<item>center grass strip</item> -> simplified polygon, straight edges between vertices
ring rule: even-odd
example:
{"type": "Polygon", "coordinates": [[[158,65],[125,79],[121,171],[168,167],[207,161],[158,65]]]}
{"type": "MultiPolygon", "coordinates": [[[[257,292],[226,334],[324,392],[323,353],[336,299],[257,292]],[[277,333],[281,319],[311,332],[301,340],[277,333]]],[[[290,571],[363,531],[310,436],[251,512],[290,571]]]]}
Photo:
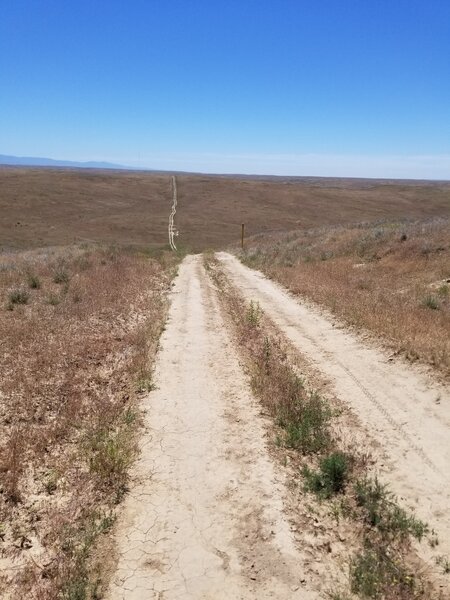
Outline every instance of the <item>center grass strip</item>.
{"type": "Polygon", "coordinates": [[[331,592],[327,595],[335,600],[350,598],[396,599],[409,600],[433,597],[433,588],[413,568],[418,562],[412,549],[412,539],[421,540],[428,532],[427,526],[399,506],[394,495],[368,472],[368,462],[362,454],[341,447],[340,437],[334,433],[340,412],[314,390],[310,389],[291,363],[287,346],[279,336],[275,336],[259,305],[253,302],[248,305],[223,272],[219,263],[213,256],[205,255],[205,267],[218,289],[221,302],[231,322],[238,344],[251,378],[252,389],[272,417],[277,428],[276,442],[278,446],[296,451],[300,466],[299,472],[305,493],[309,493],[321,503],[329,503],[330,509],[351,524],[357,536],[359,549],[350,561],[348,568],[348,584],[343,592],[331,592]]]}

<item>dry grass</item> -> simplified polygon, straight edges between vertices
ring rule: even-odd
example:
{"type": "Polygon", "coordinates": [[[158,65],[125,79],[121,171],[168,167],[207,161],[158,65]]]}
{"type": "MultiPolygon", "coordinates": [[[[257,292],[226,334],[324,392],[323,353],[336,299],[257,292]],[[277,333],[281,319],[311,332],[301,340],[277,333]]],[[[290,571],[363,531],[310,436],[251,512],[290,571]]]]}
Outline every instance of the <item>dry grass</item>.
{"type": "Polygon", "coordinates": [[[151,367],[166,310],[165,293],[168,287],[171,263],[113,249],[81,248],[77,246],[0,255],[0,334],[2,351],[0,355],[0,573],[0,597],[5,598],[57,599],[78,600],[93,598],[101,587],[91,562],[92,550],[98,536],[110,528],[114,520],[114,509],[127,488],[128,470],[135,454],[135,435],[139,419],[137,393],[143,382],[151,383],[151,367]],[[18,290],[27,295],[26,303],[13,301],[18,290]]]}
{"type": "Polygon", "coordinates": [[[348,323],[359,328],[365,328],[383,337],[395,352],[404,354],[411,360],[419,360],[433,366],[446,376],[450,374],[450,220],[436,219],[430,221],[409,223],[395,222],[300,231],[277,235],[257,236],[248,243],[246,251],[240,256],[247,265],[259,268],[294,292],[323,305],[348,323]]]}
{"type": "MultiPolygon", "coordinates": [[[[198,251],[210,248],[219,248],[239,240],[241,223],[246,222],[247,235],[270,231],[294,229],[398,217],[422,218],[443,215],[450,217],[450,183],[316,178],[265,178],[209,176],[177,174],[179,202],[175,221],[180,233],[176,245],[198,251]]],[[[171,201],[170,174],[142,172],[0,167],[0,243],[3,248],[23,248],[70,244],[84,240],[144,247],[168,244],[167,230],[171,201]]]]}

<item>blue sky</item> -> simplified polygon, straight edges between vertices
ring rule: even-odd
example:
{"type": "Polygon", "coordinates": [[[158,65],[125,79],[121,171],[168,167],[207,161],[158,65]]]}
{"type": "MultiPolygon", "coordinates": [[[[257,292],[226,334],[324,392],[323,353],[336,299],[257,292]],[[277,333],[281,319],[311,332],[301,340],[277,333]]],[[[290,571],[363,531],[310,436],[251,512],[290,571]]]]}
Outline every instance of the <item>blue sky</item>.
{"type": "Polygon", "coordinates": [[[80,160],[107,160],[135,166],[215,172],[432,178],[450,178],[450,2],[446,0],[221,0],[158,0],[2,0],[0,7],[0,153],[80,160]]]}

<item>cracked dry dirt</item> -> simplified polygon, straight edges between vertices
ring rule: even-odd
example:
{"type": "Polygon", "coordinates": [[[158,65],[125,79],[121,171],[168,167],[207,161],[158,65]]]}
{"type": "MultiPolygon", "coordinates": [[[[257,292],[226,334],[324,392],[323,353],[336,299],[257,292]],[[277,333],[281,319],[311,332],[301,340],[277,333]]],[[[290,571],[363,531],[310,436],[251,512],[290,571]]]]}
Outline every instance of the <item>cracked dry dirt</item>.
{"type": "Polygon", "coordinates": [[[302,556],[295,546],[282,506],[284,483],[274,468],[266,447],[264,421],[250,391],[222,319],[216,294],[203,268],[201,256],[189,256],[183,261],[172,291],[172,301],[166,329],[162,335],[155,376],[157,389],[146,398],[146,432],[142,437],[141,454],[134,472],[135,484],[127,499],[117,533],[118,565],[110,586],[108,600],[185,600],[307,599],[319,597],[302,584],[302,556]]]}

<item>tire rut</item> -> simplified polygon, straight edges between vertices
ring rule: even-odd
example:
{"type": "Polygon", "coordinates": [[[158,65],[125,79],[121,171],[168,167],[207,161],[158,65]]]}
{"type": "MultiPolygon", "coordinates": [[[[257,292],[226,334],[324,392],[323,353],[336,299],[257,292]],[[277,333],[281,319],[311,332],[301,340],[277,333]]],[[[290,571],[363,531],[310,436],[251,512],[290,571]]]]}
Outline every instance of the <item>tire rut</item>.
{"type": "MultiPolygon", "coordinates": [[[[304,303],[277,284],[269,280],[260,273],[246,267],[230,254],[218,253],[218,257],[231,281],[247,300],[257,301],[268,316],[296,349],[326,376],[339,399],[350,407],[373,439],[379,443],[382,453],[378,460],[383,478],[389,482],[394,492],[437,532],[440,542],[440,552],[450,554],[450,523],[447,518],[450,496],[450,389],[434,382],[429,374],[400,360],[390,363],[382,350],[364,342],[355,334],[334,326],[330,318],[317,308],[304,303]]],[[[431,560],[431,554],[425,549],[425,560],[431,560]]]]}

